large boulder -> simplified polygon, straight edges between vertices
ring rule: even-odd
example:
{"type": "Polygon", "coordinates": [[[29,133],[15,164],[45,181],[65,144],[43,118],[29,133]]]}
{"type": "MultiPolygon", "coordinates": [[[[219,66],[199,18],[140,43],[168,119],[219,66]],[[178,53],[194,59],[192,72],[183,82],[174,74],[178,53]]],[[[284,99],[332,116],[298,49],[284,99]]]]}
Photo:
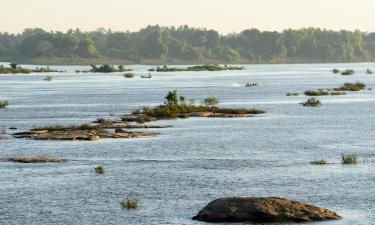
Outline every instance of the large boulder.
{"type": "Polygon", "coordinates": [[[312,221],[335,220],[342,219],[339,215],[334,212],[327,209],[317,207],[309,205],[296,201],[274,197],[262,197],[258,198],[252,197],[244,197],[242,198],[223,198],[215,200],[211,202],[195,216],[192,218],[195,220],[210,222],[254,222],[259,223],[282,222],[308,222],[312,221]]]}

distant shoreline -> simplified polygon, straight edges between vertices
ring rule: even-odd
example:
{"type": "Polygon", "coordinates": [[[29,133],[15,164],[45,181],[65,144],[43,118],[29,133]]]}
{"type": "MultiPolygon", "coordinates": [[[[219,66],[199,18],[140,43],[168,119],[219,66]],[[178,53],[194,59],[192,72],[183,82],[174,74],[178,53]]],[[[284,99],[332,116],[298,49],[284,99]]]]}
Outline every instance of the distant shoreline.
{"type": "Polygon", "coordinates": [[[185,61],[173,59],[145,59],[140,62],[122,59],[112,58],[100,58],[102,57],[94,58],[62,58],[54,57],[46,58],[42,58],[24,59],[13,60],[9,59],[0,59],[1,62],[14,62],[19,64],[36,65],[59,65],[63,66],[72,65],[80,65],[85,66],[93,64],[99,65],[106,64],[129,65],[191,65],[214,64],[242,65],[257,64],[303,64],[334,64],[357,63],[375,63],[375,62],[371,61],[364,62],[354,61],[330,61],[308,60],[310,59],[303,60],[291,59],[279,61],[267,62],[258,62],[243,60],[228,62],[220,60],[211,60],[211,59],[200,61],[185,61]]]}

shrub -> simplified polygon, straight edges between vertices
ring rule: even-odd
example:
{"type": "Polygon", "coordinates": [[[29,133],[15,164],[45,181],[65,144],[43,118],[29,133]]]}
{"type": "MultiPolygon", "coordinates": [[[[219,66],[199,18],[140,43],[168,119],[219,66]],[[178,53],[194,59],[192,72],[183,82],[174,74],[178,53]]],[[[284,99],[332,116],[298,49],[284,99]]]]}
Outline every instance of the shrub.
{"type": "Polygon", "coordinates": [[[351,69],[347,69],[347,70],[341,72],[341,75],[352,75],[356,72],[355,71],[351,69]]]}
{"type": "Polygon", "coordinates": [[[327,162],[323,159],[319,160],[316,160],[311,162],[312,165],[325,165],[326,163],[327,162]]]}
{"type": "Polygon", "coordinates": [[[312,98],[311,98],[306,101],[301,103],[303,106],[314,107],[320,106],[321,104],[320,100],[314,97],[312,98]]]}
{"type": "Polygon", "coordinates": [[[344,154],[340,155],[342,156],[342,164],[357,164],[358,160],[358,158],[357,154],[353,153],[354,154],[344,154]]]}
{"type": "Polygon", "coordinates": [[[136,199],[133,198],[129,198],[128,196],[124,198],[120,201],[120,203],[123,208],[130,209],[136,209],[138,206],[138,202],[140,202],[136,199]]]}
{"type": "Polygon", "coordinates": [[[133,73],[125,73],[124,76],[126,78],[134,78],[135,76],[135,74],[133,73]]]}
{"type": "Polygon", "coordinates": [[[220,103],[220,100],[218,98],[212,97],[207,97],[209,98],[205,98],[203,101],[203,105],[204,104],[207,106],[214,106],[220,103]]]}
{"type": "Polygon", "coordinates": [[[9,105],[9,101],[7,100],[0,100],[0,108],[5,108],[9,105]]]}
{"type": "Polygon", "coordinates": [[[338,69],[334,69],[331,71],[335,74],[337,74],[341,71],[338,69]]]}
{"type": "Polygon", "coordinates": [[[95,172],[99,174],[104,174],[105,173],[105,169],[103,165],[100,165],[95,168],[95,172]]]}
{"type": "Polygon", "coordinates": [[[299,94],[295,92],[289,92],[285,95],[288,96],[298,96],[299,94]]]}

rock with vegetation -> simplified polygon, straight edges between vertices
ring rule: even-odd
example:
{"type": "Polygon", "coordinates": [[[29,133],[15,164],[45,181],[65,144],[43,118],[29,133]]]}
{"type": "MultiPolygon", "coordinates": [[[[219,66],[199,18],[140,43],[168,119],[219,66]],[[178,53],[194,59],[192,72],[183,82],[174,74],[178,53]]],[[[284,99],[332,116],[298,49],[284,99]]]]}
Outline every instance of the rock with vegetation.
{"type": "Polygon", "coordinates": [[[117,132],[105,129],[105,128],[99,125],[95,126],[88,124],[78,125],[80,126],[75,125],[69,126],[56,125],[44,127],[38,127],[30,130],[30,131],[14,133],[13,136],[16,138],[29,138],[37,140],[72,140],[70,141],[79,140],[94,141],[103,138],[133,138],[151,136],[155,135],[155,133],[147,131],[130,131],[122,130],[121,132],[117,132]]]}
{"type": "Polygon", "coordinates": [[[303,106],[312,107],[316,107],[321,105],[321,101],[318,99],[314,97],[312,98],[311,98],[305,101],[306,102],[299,103],[302,104],[303,106]]]}
{"type": "Polygon", "coordinates": [[[17,157],[12,157],[8,158],[9,161],[23,163],[60,163],[65,162],[65,160],[61,158],[46,156],[15,156],[17,157]]]}
{"type": "Polygon", "coordinates": [[[195,216],[192,218],[195,220],[210,222],[239,222],[262,223],[279,223],[325,221],[328,220],[338,220],[342,218],[336,213],[330,210],[309,205],[301,202],[275,197],[262,197],[258,198],[252,197],[243,197],[241,198],[223,198],[215,200],[211,202],[195,216]]]}

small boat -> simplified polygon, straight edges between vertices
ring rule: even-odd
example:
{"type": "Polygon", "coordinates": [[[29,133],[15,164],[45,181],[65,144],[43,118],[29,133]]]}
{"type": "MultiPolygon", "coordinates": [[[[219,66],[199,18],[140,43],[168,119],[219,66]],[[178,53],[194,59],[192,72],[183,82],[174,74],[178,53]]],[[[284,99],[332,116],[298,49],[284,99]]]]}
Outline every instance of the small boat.
{"type": "Polygon", "coordinates": [[[149,75],[142,75],[139,77],[143,78],[146,78],[151,79],[152,77],[151,73],[147,74],[149,75]]]}
{"type": "Polygon", "coordinates": [[[247,87],[260,87],[265,86],[261,83],[248,83],[244,86],[247,87]]]}

